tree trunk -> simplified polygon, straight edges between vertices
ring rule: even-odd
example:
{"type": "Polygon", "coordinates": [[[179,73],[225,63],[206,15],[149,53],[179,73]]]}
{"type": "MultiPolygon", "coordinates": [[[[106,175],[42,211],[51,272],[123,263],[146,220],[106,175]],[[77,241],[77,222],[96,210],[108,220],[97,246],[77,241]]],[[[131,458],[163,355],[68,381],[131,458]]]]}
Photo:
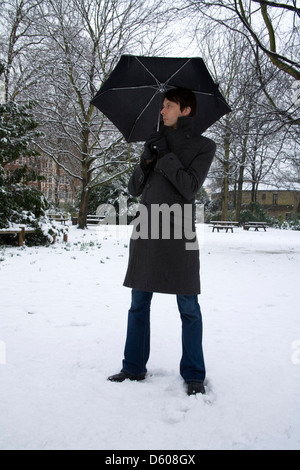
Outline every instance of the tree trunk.
{"type": "Polygon", "coordinates": [[[228,174],[227,172],[224,176],[223,184],[222,199],[222,220],[225,221],[228,219],[228,197],[229,189],[228,174]]]}
{"type": "Polygon", "coordinates": [[[240,217],[242,202],[242,195],[243,189],[244,175],[245,165],[247,153],[247,146],[248,136],[246,135],[244,142],[242,154],[242,157],[239,169],[238,184],[237,192],[236,205],[236,221],[240,222],[240,217]]]}
{"type": "MultiPolygon", "coordinates": [[[[250,119],[248,118],[246,123],[246,127],[244,132],[245,136],[242,142],[242,156],[240,164],[238,182],[238,188],[236,206],[236,221],[240,222],[240,215],[242,203],[242,196],[244,177],[245,164],[247,156],[247,150],[249,134],[250,126],[250,119]]],[[[249,118],[252,111],[252,102],[250,102],[248,114],[249,118]]]]}
{"type": "Polygon", "coordinates": [[[252,183],[251,194],[251,209],[252,213],[254,212],[255,204],[257,201],[257,186],[256,182],[254,182],[252,183]]]}
{"type": "Polygon", "coordinates": [[[89,201],[90,191],[86,186],[82,191],[81,198],[79,214],[78,223],[78,228],[83,230],[85,229],[87,225],[88,205],[89,201]]]}
{"type": "Polygon", "coordinates": [[[54,186],[55,196],[55,207],[58,209],[60,206],[59,187],[60,173],[60,169],[58,165],[56,163],[55,168],[54,186]]]}
{"type": "Polygon", "coordinates": [[[88,206],[90,194],[91,192],[90,183],[93,171],[91,170],[92,160],[89,155],[89,139],[90,131],[87,123],[84,123],[82,127],[81,151],[82,173],[83,177],[82,184],[82,190],[80,207],[79,214],[78,224],[78,228],[83,230],[86,228],[87,224],[88,206]]]}
{"type": "Polygon", "coordinates": [[[228,218],[228,212],[229,190],[229,171],[230,165],[229,161],[230,151],[230,138],[229,136],[230,132],[229,121],[227,120],[226,130],[224,142],[224,148],[225,150],[223,167],[224,169],[223,190],[222,195],[222,220],[227,220],[228,218]]]}
{"type": "Polygon", "coordinates": [[[243,162],[240,166],[239,172],[238,185],[237,191],[236,206],[236,221],[238,222],[240,221],[240,217],[242,202],[243,181],[244,175],[244,164],[243,162]]]}

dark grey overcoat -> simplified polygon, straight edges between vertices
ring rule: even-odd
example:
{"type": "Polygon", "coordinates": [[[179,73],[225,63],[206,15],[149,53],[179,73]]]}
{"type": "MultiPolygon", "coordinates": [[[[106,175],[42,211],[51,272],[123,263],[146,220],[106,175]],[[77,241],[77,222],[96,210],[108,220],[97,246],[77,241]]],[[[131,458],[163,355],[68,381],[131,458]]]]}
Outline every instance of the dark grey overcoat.
{"type": "Polygon", "coordinates": [[[193,245],[193,249],[187,249],[187,243],[191,246],[192,237],[196,238],[194,225],[195,205],[195,197],[205,180],[216,150],[216,144],[211,140],[194,132],[193,127],[194,120],[189,117],[178,118],[178,128],[174,129],[163,125],[160,131],[166,138],[170,152],[164,156],[148,166],[141,164],[136,167],[129,181],[129,191],[134,197],[142,195],[141,200],[142,210],[138,213],[130,243],[128,268],[123,286],[145,291],[185,295],[196,295],[200,293],[200,272],[199,249],[193,245]],[[164,207],[170,209],[161,214],[158,208],[164,207]],[[159,228],[155,227],[159,219],[159,228]],[[192,228],[188,230],[191,224],[192,228]]]}

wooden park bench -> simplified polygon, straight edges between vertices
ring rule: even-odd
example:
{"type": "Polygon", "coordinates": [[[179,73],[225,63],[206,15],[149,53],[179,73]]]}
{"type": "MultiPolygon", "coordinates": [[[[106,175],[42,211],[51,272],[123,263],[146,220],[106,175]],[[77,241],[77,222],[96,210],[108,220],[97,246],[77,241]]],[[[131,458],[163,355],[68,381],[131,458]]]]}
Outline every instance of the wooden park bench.
{"type": "Polygon", "coordinates": [[[25,238],[25,232],[28,233],[33,233],[36,231],[33,229],[28,229],[23,226],[22,227],[18,227],[5,229],[0,229],[0,235],[12,235],[17,234],[18,236],[19,241],[19,245],[21,248],[24,244],[25,238]]]}
{"type": "MultiPolygon", "coordinates": [[[[19,248],[23,246],[25,241],[25,234],[35,233],[35,229],[26,228],[25,226],[19,226],[21,227],[16,227],[5,229],[0,229],[0,235],[18,235],[19,244],[19,248]]],[[[68,229],[63,235],[63,240],[66,244],[68,241],[68,229]]],[[[53,239],[52,243],[53,245],[56,241],[56,236],[54,236],[53,239]]]]}
{"type": "Polygon", "coordinates": [[[105,216],[93,215],[87,215],[87,225],[93,225],[98,224],[102,221],[101,220],[105,219],[105,216]]]}
{"type": "Polygon", "coordinates": [[[65,225],[67,221],[67,219],[64,215],[50,214],[48,216],[51,221],[54,221],[62,224],[65,225]]]}
{"type": "Polygon", "coordinates": [[[226,230],[226,234],[230,229],[233,234],[233,228],[238,226],[239,224],[239,222],[226,221],[211,221],[211,223],[210,227],[212,227],[212,231],[213,233],[216,229],[218,233],[221,230],[226,230]]]}
{"type": "Polygon", "coordinates": [[[260,228],[266,231],[266,229],[268,225],[268,223],[264,222],[245,222],[243,226],[244,230],[249,230],[250,228],[254,228],[255,231],[259,231],[260,228]]]}

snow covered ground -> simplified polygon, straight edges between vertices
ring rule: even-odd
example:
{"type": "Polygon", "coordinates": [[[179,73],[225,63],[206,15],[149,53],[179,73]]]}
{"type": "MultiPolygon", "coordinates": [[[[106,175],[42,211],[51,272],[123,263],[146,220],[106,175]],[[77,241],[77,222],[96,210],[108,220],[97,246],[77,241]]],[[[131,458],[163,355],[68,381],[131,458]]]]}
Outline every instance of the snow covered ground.
{"type": "Polygon", "coordinates": [[[204,349],[207,368],[207,396],[187,396],[178,371],[181,350],[180,323],[175,296],[155,294],[152,307],[152,350],[148,367],[149,375],[145,381],[137,383],[127,381],[121,384],[108,382],[106,377],[120,370],[126,331],[127,312],[130,301],[130,290],[122,287],[127,264],[130,227],[99,227],[82,232],[71,227],[68,245],[57,244],[48,248],[0,248],[0,449],[84,449],[123,450],[142,449],[154,450],[239,449],[300,449],[300,331],[299,298],[300,233],[291,231],[246,232],[239,228],[233,233],[212,233],[209,227],[200,226],[202,293],[200,300],[204,324],[204,349]]]}

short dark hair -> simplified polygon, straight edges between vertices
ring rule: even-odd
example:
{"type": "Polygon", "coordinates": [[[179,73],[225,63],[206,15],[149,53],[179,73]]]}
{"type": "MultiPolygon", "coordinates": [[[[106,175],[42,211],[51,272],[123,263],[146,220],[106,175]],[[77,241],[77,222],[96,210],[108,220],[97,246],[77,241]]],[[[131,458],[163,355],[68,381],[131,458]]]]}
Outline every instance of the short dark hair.
{"type": "Polygon", "coordinates": [[[186,107],[190,107],[191,111],[189,116],[193,117],[196,115],[197,107],[197,103],[195,95],[191,90],[183,88],[176,88],[168,90],[165,94],[165,98],[180,105],[180,108],[182,112],[186,107]]]}

